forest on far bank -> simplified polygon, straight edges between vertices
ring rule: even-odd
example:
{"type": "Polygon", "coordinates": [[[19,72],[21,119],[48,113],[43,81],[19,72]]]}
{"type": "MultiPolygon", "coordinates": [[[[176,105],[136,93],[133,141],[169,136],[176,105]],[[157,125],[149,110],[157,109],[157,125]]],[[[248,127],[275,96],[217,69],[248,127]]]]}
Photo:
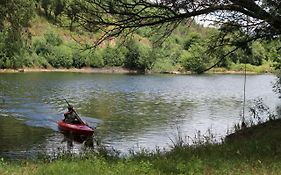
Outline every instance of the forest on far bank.
{"type": "MultiPolygon", "coordinates": [[[[217,41],[220,33],[223,28],[208,27],[198,24],[194,20],[187,23],[182,23],[167,37],[163,38],[162,34],[164,29],[159,28],[159,34],[147,27],[138,29],[132,34],[125,38],[121,37],[117,38],[113,37],[106,40],[95,48],[94,45],[96,39],[103,34],[101,31],[97,31],[89,32],[75,23],[75,9],[72,5],[72,1],[62,0],[33,0],[23,1],[17,0],[0,5],[1,12],[0,17],[0,69],[12,69],[28,67],[33,68],[74,68],[91,67],[95,68],[110,67],[122,67],[134,70],[156,72],[164,72],[175,71],[201,73],[212,67],[219,71],[242,71],[246,62],[248,71],[259,72],[257,73],[271,72],[276,68],[280,68],[281,57],[278,49],[281,41],[256,40],[249,43],[245,49],[239,49],[225,56],[225,54],[231,51],[234,47],[225,45],[219,49],[213,49],[213,43],[217,41]]],[[[227,35],[228,39],[233,40],[244,35],[243,30],[238,27],[227,35]]]]}

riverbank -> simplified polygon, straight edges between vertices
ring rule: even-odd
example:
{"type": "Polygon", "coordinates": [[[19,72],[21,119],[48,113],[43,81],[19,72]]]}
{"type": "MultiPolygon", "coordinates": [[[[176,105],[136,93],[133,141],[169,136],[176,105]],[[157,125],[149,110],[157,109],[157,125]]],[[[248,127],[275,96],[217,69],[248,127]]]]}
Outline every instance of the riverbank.
{"type": "MultiPolygon", "coordinates": [[[[52,68],[46,68],[48,69],[40,68],[29,68],[9,69],[0,69],[0,73],[14,73],[35,72],[66,72],[87,73],[96,73],[123,74],[142,74],[145,72],[141,72],[136,70],[132,70],[120,67],[114,67],[94,68],[86,67],[81,69],[73,68],[68,69],[64,68],[58,68],[60,69],[52,68]]],[[[229,70],[222,68],[215,68],[211,70],[204,73],[211,74],[244,74],[244,70],[229,70]]],[[[189,71],[180,71],[174,70],[176,71],[162,71],[158,72],[150,71],[145,73],[150,74],[157,73],[164,74],[169,74],[182,75],[193,74],[189,71]]],[[[269,71],[259,71],[247,70],[247,74],[265,74],[269,73],[269,74],[273,73],[273,70],[269,71]]]]}
{"type": "Polygon", "coordinates": [[[63,68],[58,69],[52,68],[45,69],[41,68],[30,68],[12,69],[0,69],[0,73],[14,73],[33,72],[69,72],[88,73],[116,73],[123,74],[138,73],[138,71],[134,70],[130,70],[125,68],[117,67],[108,67],[104,68],[80,68],[82,69],[72,68],[69,69],[63,68]]]}
{"type": "Polygon", "coordinates": [[[56,160],[48,161],[44,160],[37,162],[27,161],[20,163],[7,163],[4,159],[0,160],[0,174],[20,174],[24,175],[37,174],[122,174],[281,174],[281,120],[277,119],[255,126],[243,129],[226,137],[225,142],[218,144],[213,144],[210,137],[205,137],[205,143],[201,139],[204,137],[195,139],[197,144],[190,146],[181,142],[176,142],[171,151],[167,152],[162,152],[156,151],[152,153],[145,152],[133,154],[127,158],[120,158],[104,152],[100,154],[90,154],[82,156],[63,156],[56,160]]]}

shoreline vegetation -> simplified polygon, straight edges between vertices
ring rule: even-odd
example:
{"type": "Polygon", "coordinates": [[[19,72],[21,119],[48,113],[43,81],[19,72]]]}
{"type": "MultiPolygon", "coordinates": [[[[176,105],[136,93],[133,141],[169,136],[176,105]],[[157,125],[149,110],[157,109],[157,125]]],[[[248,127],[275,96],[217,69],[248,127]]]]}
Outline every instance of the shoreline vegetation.
{"type": "Polygon", "coordinates": [[[194,144],[190,145],[184,142],[183,138],[179,137],[178,140],[174,140],[171,151],[162,151],[156,150],[153,152],[142,151],[137,153],[132,153],[127,157],[121,157],[108,151],[102,151],[98,153],[87,153],[83,155],[64,154],[57,158],[52,160],[48,159],[36,160],[26,160],[13,162],[9,162],[0,157],[0,174],[6,175],[13,174],[29,175],[36,174],[120,174],[124,175],[129,174],[280,174],[281,170],[281,151],[280,147],[281,143],[281,119],[271,119],[266,122],[240,129],[233,133],[226,136],[222,143],[213,142],[212,135],[206,136],[199,136],[194,140],[194,144]]]}
{"type": "Polygon", "coordinates": [[[70,69],[64,68],[50,68],[46,69],[42,68],[28,68],[10,69],[0,69],[0,73],[11,73],[36,72],[68,72],[87,73],[118,73],[123,74],[132,73],[138,73],[138,71],[134,70],[130,70],[125,68],[115,67],[109,67],[107,68],[79,68],[81,69],[73,68],[68,68],[70,69]]]}
{"type": "MultiPolygon", "coordinates": [[[[27,33],[29,37],[27,41],[21,47],[17,48],[20,44],[14,43],[12,47],[8,36],[0,37],[0,45],[4,47],[0,49],[0,72],[57,72],[114,73],[158,73],[181,74],[189,74],[202,73],[209,68],[213,66],[215,68],[206,73],[241,73],[244,69],[244,63],[247,63],[247,72],[262,73],[269,73],[274,71],[274,68],[278,68],[278,61],[280,58],[276,42],[270,42],[256,41],[250,45],[249,51],[240,50],[225,57],[221,57],[232,49],[231,47],[225,47],[220,50],[209,50],[208,43],[213,43],[211,39],[218,34],[217,30],[203,27],[198,24],[194,23],[186,30],[186,25],[181,25],[161,44],[155,44],[158,37],[151,36],[149,28],[142,29],[132,36],[123,41],[121,38],[111,38],[95,48],[92,46],[97,36],[101,33],[88,33],[84,31],[76,30],[70,31],[53,23],[41,14],[36,16],[32,19],[32,23],[27,33]]],[[[236,36],[228,36],[231,38],[236,38],[236,36]]]]}
{"type": "MultiPolygon", "coordinates": [[[[151,71],[145,72],[137,70],[133,70],[121,67],[109,67],[97,68],[85,67],[83,68],[27,68],[7,69],[0,69],[0,73],[19,73],[40,72],[60,72],[81,73],[89,73],[120,74],[154,74],[152,73],[169,74],[182,75],[195,74],[189,71],[180,71],[176,70],[168,71],[151,71]]],[[[244,74],[244,70],[229,70],[222,68],[214,68],[204,73],[207,74],[244,74]]],[[[247,74],[272,74],[275,72],[272,70],[258,71],[248,70],[247,68],[247,74]]]]}

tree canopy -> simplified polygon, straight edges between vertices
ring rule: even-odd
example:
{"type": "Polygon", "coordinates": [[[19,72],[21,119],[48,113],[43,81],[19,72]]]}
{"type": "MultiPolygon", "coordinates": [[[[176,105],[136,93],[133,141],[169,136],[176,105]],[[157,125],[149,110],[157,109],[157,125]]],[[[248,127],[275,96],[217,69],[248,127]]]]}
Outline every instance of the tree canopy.
{"type": "Polygon", "coordinates": [[[76,19],[78,24],[91,31],[98,29],[104,31],[104,35],[100,38],[100,42],[109,37],[118,36],[121,34],[128,34],[137,30],[142,27],[153,26],[157,31],[161,26],[166,29],[164,34],[168,34],[177,26],[181,23],[190,21],[194,17],[199,16],[213,22],[217,25],[224,26],[224,30],[231,31],[230,28],[239,28],[247,32],[248,35],[252,38],[251,40],[262,38],[271,39],[280,38],[281,32],[281,1],[277,0],[184,0],[186,1],[178,0],[101,0],[86,0],[82,1],[78,0],[74,0],[71,8],[79,9],[79,12],[76,19]]]}
{"type": "MultiPolygon", "coordinates": [[[[1,50],[0,54],[0,58],[3,58],[0,62],[4,60],[5,63],[7,57],[13,57],[14,60],[17,59],[13,56],[20,54],[18,53],[21,52],[21,48],[24,46],[24,42],[29,40],[31,36],[28,30],[30,20],[34,14],[33,8],[34,4],[32,0],[28,0],[24,1],[20,0],[14,0],[10,1],[1,1],[0,4],[0,50],[1,50]]],[[[18,66],[14,63],[11,63],[10,67],[14,67],[18,66]]]]}
{"type": "MultiPolygon", "coordinates": [[[[75,23],[77,27],[82,27],[89,31],[102,31],[103,35],[100,36],[96,43],[97,45],[106,40],[112,37],[123,36],[127,36],[139,30],[140,28],[151,27],[154,34],[161,32],[159,39],[160,40],[170,35],[175,28],[184,23],[191,24],[196,16],[204,20],[210,22],[219,29],[219,33],[214,36],[208,47],[208,51],[212,54],[221,51],[221,47],[230,46],[229,51],[224,54],[220,54],[220,59],[213,65],[198,72],[203,72],[212,68],[222,63],[225,57],[230,55],[239,49],[251,55],[251,44],[255,41],[260,39],[265,40],[276,40],[280,41],[281,31],[281,2],[278,0],[183,0],[107,0],[72,0],[67,8],[68,12],[75,11],[70,18],[71,27],[75,23]]],[[[281,50],[279,45],[278,53],[281,50]]]]}

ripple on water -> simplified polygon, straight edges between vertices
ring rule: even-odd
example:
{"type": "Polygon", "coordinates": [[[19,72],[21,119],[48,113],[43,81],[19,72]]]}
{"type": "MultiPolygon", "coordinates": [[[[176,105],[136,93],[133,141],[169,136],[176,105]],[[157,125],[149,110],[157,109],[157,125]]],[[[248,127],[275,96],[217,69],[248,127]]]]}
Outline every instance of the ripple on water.
{"type": "MultiPolygon", "coordinates": [[[[213,132],[220,136],[225,135],[227,129],[240,119],[243,97],[243,75],[206,75],[200,76],[190,75],[184,76],[162,75],[117,75],[62,73],[26,73],[24,74],[1,74],[0,86],[2,91],[0,95],[5,99],[5,103],[1,103],[0,116],[6,115],[24,119],[24,122],[16,123],[5,121],[6,126],[18,125],[17,136],[13,136],[20,141],[14,141],[4,136],[8,131],[7,127],[0,135],[1,142],[24,146],[24,150],[32,150],[36,147],[50,151],[53,145],[66,146],[66,142],[60,143],[63,139],[61,134],[57,132],[56,121],[62,119],[67,106],[64,97],[74,106],[80,116],[91,126],[97,127],[97,133],[104,143],[125,152],[132,147],[142,147],[154,149],[156,146],[168,148],[171,143],[170,138],[180,129],[183,135],[193,137],[197,131],[205,133],[211,128],[213,132]],[[24,140],[28,136],[33,142],[24,140]],[[51,135],[45,134],[47,130],[51,135]]],[[[252,75],[247,77],[247,107],[251,101],[258,97],[263,98],[266,104],[274,109],[278,103],[278,99],[271,90],[271,82],[275,80],[273,75],[252,75]]],[[[11,152],[16,151],[15,147],[6,145],[6,149],[11,152]]],[[[81,149],[81,145],[77,145],[75,149],[81,149]]],[[[4,150],[2,145],[0,153],[4,150]]]]}

